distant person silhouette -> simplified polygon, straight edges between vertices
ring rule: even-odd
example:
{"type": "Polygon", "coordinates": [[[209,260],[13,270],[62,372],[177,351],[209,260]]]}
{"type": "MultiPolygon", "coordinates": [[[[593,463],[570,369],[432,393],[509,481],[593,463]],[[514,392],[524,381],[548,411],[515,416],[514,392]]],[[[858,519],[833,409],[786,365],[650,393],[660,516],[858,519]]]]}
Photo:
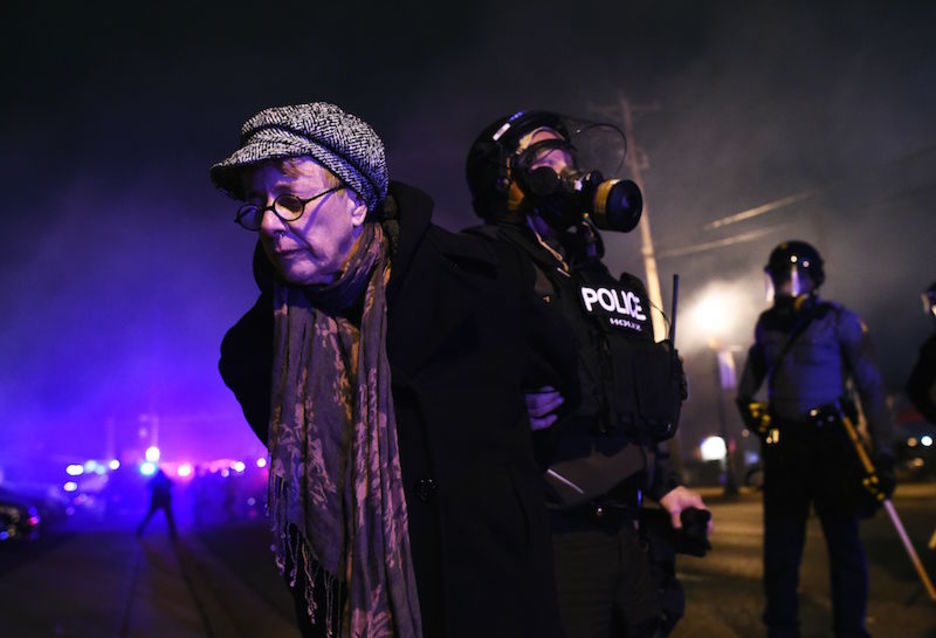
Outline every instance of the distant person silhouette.
{"type": "Polygon", "coordinates": [[[194,524],[196,528],[200,528],[204,525],[205,519],[205,514],[210,502],[208,493],[209,487],[208,483],[209,479],[207,470],[200,465],[196,470],[196,474],[192,483],[193,493],[193,512],[194,524]]]}
{"type": "Polygon", "coordinates": [[[149,510],[138,527],[137,532],[137,537],[141,537],[145,527],[157,510],[162,510],[165,514],[169,528],[170,536],[174,541],[177,537],[177,533],[171,506],[172,495],[171,497],[172,482],[162,469],[158,469],[152,478],[148,481],[148,487],[151,492],[151,497],[149,510]]]}
{"type": "Polygon", "coordinates": [[[235,483],[236,479],[233,473],[223,479],[223,509],[225,517],[229,522],[237,519],[238,515],[237,507],[238,497],[238,485],[235,483]]]}

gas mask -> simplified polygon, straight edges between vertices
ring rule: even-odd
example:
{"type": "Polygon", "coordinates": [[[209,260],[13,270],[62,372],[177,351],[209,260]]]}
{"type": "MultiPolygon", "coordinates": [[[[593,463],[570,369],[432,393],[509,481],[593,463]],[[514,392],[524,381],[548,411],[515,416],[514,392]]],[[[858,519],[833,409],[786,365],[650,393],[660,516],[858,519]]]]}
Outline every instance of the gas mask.
{"type": "Polygon", "coordinates": [[[642,210],[642,196],[636,184],[629,180],[613,179],[605,180],[599,170],[583,172],[568,170],[558,174],[548,166],[521,172],[517,179],[528,203],[534,211],[540,214],[549,225],[558,230],[562,230],[581,222],[587,216],[599,229],[626,232],[633,230],[639,222],[642,210]]]}
{"type": "MultiPolygon", "coordinates": [[[[537,213],[553,228],[560,231],[585,222],[590,222],[599,229],[630,233],[639,223],[643,205],[641,191],[634,182],[617,177],[623,172],[627,141],[616,126],[559,116],[556,123],[533,129],[526,137],[535,141],[539,132],[544,132],[538,142],[534,141],[512,154],[509,161],[510,173],[524,195],[523,204],[527,211],[537,213]]],[[[522,147],[522,139],[515,142],[522,147]]]]}

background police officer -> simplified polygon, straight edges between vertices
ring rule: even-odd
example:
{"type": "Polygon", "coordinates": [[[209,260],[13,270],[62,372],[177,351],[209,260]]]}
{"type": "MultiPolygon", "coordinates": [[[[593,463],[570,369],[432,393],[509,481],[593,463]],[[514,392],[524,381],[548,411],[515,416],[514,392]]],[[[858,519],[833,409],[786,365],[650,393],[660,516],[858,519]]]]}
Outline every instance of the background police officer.
{"type": "Polygon", "coordinates": [[[881,374],[872,359],[867,328],[855,313],[838,304],[820,299],[816,291],[824,280],[823,262],[817,250],[803,241],[787,241],[774,248],[764,269],[774,289],[774,305],[760,316],[739,387],[738,404],[749,427],[765,432],[764,551],[765,622],[770,636],[799,636],[797,586],[810,502],[820,518],[829,553],[835,636],[867,636],[865,621],[868,587],[867,568],[859,534],[859,502],[854,499],[860,492],[857,458],[840,422],[820,425],[808,418],[811,410],[837,403],[846,395],[849,380],[856,387],[868,425],[878,470],[887,492],[893,491],[892,428],[885,404],[881,374]],[[769,422],[751,408],[755,393],[766,380],[769,422]]]}
{"type": "MultiPolygon", "coordinates": [[[[907,381],[905,388],[908,396],[913,404],[930,423],[936,424],[936,331],[923,344],[919,350],[918,357],[907,381]]],[[[936,321],[936,281],[922,293],[924,311],[932,321],[936,321]]]]}
{"type": "MultiPolygon", "coordinates": [[[[610,226],[629,231],[640,218],[639,190],[630,182],[607,180],[582,162],[581,149],[573,146],[573,135],[589,127],[552,113],[530,111],[499,119],[484,129],[470,149],[466,169],[475,211],[489,224],[475,231],[516,247],[535,265],[537,293],[569,322],[570,338],[578,345],[581,400],[574,409],[556,412],[564,399],[549,388],[526,399],[546,470],[547,498],[552,514],[553,541],[560,612],[568,636],[661,636],[682,613],[681,592],[675,604],[667,607],[646,550],[635,529],[642,493],[658,499],[678,528],[682,510],[705,507],[700,496],[680,485],[656,443],[673,435],[683,392],[682,368],[668,344],[654,344],[647,291],[640,279],[626,273],[616,280],[601,261],[603,250],[600,235],[590,219],[598,216],[610,226]]],[[[710,525],[705,515],[700,529],[702,543],[710,525]]],[[[621,132],[606,126],[612,138],[621,132]]]]}

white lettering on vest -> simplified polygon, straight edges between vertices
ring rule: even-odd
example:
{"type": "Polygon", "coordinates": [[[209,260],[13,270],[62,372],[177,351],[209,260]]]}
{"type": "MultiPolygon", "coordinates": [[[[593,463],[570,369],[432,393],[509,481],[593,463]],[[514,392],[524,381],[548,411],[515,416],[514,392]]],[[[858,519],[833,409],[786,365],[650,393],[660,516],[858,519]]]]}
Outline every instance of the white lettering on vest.
{"type": "Polygon", "coordinates": [[[614,289],[600,288],[596,289],[584,286],[580,289],[587,312],[591,313],[596,301],[606,311],[632,317],[640,321],[646,321],[647,318],[643,310],[640,297],[633,292],[614,289]]]}
{"type": "Polygon", "coordinates": [[[645,321],[647,318],[645,314],[643,314],[640,302],[640,298],[632,292],[628,292],[627,295],[630,302],[629,305],[632,309],[631,315],[641,321],[645,321]]]}
{"type": "Polygon", "coordinates": [[[591,312],[593,303],[598,300],[598,296],[595,290],[587,287],[582,287],[581,291],[586,308],[587,312],[591,312]]]}
{"type": "Polygon", "coordinates": [[[599,288],[597,292],[599,304],[607,311],[611,312],[615,311],[615,295],[610,290],[603,288],[599,288]]]}
{"type": "Polygon", "coordinates": [[[614,326],[627,328],[635,331],[642,332],[642,326],[633,322],[623,319],[615,317],[609,317],[608,320],[610,325],[614,326]]]}

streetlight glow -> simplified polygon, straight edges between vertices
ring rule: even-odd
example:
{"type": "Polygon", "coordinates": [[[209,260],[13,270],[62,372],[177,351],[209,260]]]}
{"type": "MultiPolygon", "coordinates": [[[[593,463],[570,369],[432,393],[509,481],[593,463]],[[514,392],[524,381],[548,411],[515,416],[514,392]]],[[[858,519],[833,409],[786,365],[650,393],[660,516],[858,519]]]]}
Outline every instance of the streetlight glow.
{"type": "Polygon", "coordinates": [[[727,447],[724,439],[719,436],[709,436],[701,443],[700,448],[702,460],[707,462],[712,461],[720,461],[726,458],[727,452],[727,447]]]}
{"type": "Polygon", "coordinates": [[[748,338],[750,329],[763,307],[758,300],[759,296],[751,293],[749,281],[743,280],[733,282],[716,280],[708,283],[695,294],[688,298],[684,306],[685,320],[678,321],[677,336],[677,345],[683,351],[710,349],[720,349],[723,344],[736,344],[748,338]]]}

